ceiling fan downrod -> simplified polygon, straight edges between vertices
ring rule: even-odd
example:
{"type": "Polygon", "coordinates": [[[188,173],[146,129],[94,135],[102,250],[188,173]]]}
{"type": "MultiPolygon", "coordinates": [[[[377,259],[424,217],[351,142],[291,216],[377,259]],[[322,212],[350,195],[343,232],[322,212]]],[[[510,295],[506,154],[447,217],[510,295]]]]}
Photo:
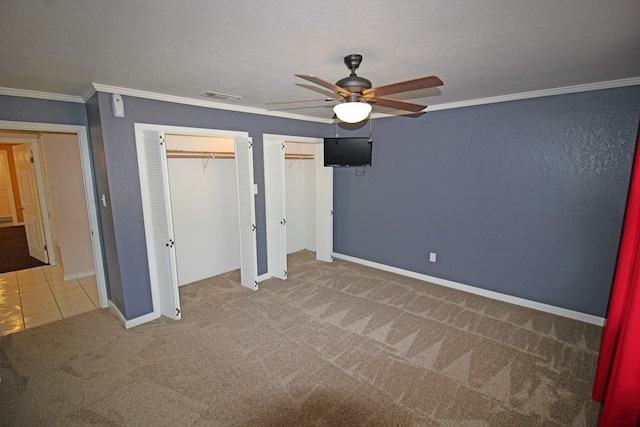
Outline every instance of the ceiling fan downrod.
{"type": "Polygon", "coordinates": [[[358,54],[351,54],[344,57],[344,62],[347,67],[351,70],[352,75],[355,75],[355,70],[358,69],[361,63],[363,58],[362,55],[358,54]]]}

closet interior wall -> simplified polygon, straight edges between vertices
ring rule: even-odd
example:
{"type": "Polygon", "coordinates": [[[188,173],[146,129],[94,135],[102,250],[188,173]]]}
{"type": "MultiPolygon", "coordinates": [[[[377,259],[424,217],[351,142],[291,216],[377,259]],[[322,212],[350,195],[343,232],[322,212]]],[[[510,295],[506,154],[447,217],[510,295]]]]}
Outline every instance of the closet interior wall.
{"type": "Polygon", "coordinates": [[[316,185],[315,162],[313,156],[315,149],[315,144],[307,143],[291,142],[285,141],[285,181],[287,232],[287,254],[305,249],[316,252],[316,185]],[[302,154],[297,159],[296,154],[302,154]]]}
{"type": "Polygon", "coordinates": [[[175,154],[179,152],[225,153],[234,153],[234,139],[229,138],[165,134],[167,158],[176,253],[178,282],[180,286],[240,268],[241,263],[237,181],[236,176],[236,164],[232,155],[218,156],[175,154]]]}

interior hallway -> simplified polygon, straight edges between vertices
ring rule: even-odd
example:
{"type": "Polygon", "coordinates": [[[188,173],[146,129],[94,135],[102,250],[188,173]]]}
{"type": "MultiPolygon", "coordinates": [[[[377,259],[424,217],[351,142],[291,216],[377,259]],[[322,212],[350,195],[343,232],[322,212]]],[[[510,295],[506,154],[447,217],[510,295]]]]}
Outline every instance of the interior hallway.
{"type": "Polygon", "coordinates": [[[32,328],[93,310],[100,307],[96,279],[95,275],[72,280],[65,281],[56,266],[45,266],[10,272],[0,274],[0,336],[6,335],[32,328]]]}

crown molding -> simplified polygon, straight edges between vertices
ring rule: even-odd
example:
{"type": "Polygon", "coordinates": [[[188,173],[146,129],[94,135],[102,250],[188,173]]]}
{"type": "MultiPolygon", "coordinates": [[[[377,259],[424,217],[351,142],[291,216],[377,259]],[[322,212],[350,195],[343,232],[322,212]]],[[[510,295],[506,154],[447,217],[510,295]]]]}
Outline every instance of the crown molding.
{"type": "Polygon", "coordinates": [[[54,93],[34,91],[28,90],[0,87],[0,95],[31,98],[50,100],[68,102],[78,103],[82,103],[86,102],[82,99],[83,98],[78,96],[54,93]]]}
{"type": "Polygon", "coordinates": [[[85,91],[82,96],[83,101],[86,103],[93,95],[97,93],[97,92],[93,85],[90,85],[85,91]]]}
{"type": "MultiPolygon", "coordinates": [[[[461,108],[496,103],[550,96],[591,91],[640,85],[640,77],[631,78],[594,83],[570,86],[534,91],[484,98],[441,104],[431,105],[423,112],[426,113],[442,110],[461,108]]],[[[394,115],[381,113],[371,115],[371,119],[390,117],[396,117],[399,115],[394,115]]],[[[407,113],[402,115],[409,115],[414,113],[407,113]]]]}
{"type": "MultiPolygon", "coordinates": [[[[97,92],[116,93],[124,95],[181,104],[255,114],[283,118],[307,121],[330,124],[335,123],[335,119],[326,119],[276,111],[272,111],[260,108],[232,105],[211,101],[188,98],[113,86],[93,83],[82,96],[78,96],[0,87],[0,95],[23,97],[78,103],[85,103],[97,92]]],[[[444,110],[534,98],[598,90],[640,85],[640,77],[570,86],[484,98],[441,104],[431,105],[425,112],[444,110]]],[[[394,117],[398,115],[379,113],[370,115],[371,119],[394,117]]]]}
{"type": "Polygon", "coordinates": [[[334,120],[306,116],[289,113],[271,111],[259,108],[242,106],[225,104],[212,101],[195,99],[144,91],[133,89],[105,85],[97,83],[92,83],[94,89],[99,92],[114,93],[123,95],[168,102],[195,106],[207,108],[227,110],[231,111],[262,115],[283,118],[331,124],[334,120]]]}
{"type": "Polygon", "coordinates": [[[519,93],[500,96],[463,101],[429,106],[426,112],[458,108],[518,100],[558,95],[598,90],[640,85],[640,77],[624,79],[601,82],[570,86],[519,93]]]}

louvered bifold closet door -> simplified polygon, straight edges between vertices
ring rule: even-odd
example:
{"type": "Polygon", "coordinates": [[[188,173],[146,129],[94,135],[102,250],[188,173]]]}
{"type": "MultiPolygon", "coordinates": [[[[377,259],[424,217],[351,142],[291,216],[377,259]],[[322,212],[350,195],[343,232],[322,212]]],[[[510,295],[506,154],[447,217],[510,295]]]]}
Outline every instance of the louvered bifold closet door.
{"type": "Polygon", "coordinates": [[[169,189],[168,170],[163,132],[154,131],[144,131],[144,149],[146,161],[146,182],[148,187],[147,192],[143,191],[143,197],[149,197],[152,248],[153,254],[150,258],[150,269],[151,279],[156,281],[159,294],[161,314],[176,320],[181,319],[177,272],[171,211],[171,203],[169,189]]]}
{"type": "Polygon", "coordinates": [[[237,174],[239,217],[241,260],[241,281],[242,285],[256,291],[257,287],[256,233],[255,210],[252,143],[249,137],[235,137],[235,153],[237,174]]]}
{"type": "Polygon", "coordinates": [[[316,241],[316,259],[329,262],[332,261],[333,245],[333,168],[329,167],[324,167],[324,157],[323,144],[316,144],[315,150],[316,172],[316,208],[317,212],[316,241]]]}
{"type": "Polygon", "coordinates": [[[286,279],[287,264],[286,229],[285,169],[284,140],[266,140],[264,148],[265,164],[265,192],[266,206],[268,262],[270,274],[275,278],[286,279]]]}

